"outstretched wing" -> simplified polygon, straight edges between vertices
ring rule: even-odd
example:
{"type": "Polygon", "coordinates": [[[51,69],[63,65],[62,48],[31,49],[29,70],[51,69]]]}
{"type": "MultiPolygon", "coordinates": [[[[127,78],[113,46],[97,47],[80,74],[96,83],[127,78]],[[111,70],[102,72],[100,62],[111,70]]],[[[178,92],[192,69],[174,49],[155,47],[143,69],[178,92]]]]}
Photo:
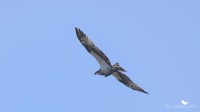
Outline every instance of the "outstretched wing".
{"type": "Polygon", "coordinates": [[[109,67],[110,69],[111,65],[111,64],[108,58],[99,48],[95,46],[93,42],[78,28],[75,28],[76,32],[76,34],[78,38],[81,43],[92,56],[94,56],[94,57],[98,62],[100,65],[101,69],[105,69],[109,67]]]}
{"type": "Polygon", "coordinates": [[[118,71],[116,73],[115,71],[112,75],[118,80],[125,85],[134,90],[135,90],[148,94],[147,92],[143,90],[143,89],[133,82],[132,81],[131,79],[124,74],[118,71]]]}

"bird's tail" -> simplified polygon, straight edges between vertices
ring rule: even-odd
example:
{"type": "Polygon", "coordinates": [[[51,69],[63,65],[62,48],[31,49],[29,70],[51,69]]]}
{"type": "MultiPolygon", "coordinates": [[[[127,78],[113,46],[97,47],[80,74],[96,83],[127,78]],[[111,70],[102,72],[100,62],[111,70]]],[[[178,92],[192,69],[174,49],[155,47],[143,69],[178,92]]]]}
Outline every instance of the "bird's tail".
{"type": "Polygon", "coordinates": [[[122,68],[119,64],[120,63],[116,63],[112,66],[113,68],[113,69],[118,71],[125,72],[126,72],[126,70],[122,68]]]}

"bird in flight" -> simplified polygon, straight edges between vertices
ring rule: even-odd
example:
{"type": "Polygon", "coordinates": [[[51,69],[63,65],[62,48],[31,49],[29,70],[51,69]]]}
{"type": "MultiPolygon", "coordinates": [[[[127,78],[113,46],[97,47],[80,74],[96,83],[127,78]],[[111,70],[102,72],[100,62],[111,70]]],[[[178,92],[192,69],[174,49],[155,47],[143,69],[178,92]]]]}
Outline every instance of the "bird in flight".
{"type": "Polygon", "coordinates": [[[94,74],[102,75],[106,77],[112,75],[119,81],[130,88],[134,90],[136,90],[147,94],[149,93],[145,91],[131,80],[129,77],[122,73],[123,72],[127,72],[118,64],[120,63],[116,63],[113,65],[112,66],[107,56],[97,47],[95,45],[80,29],[75,27],[76,34],[80,42],[92,56],[96,59],[100,66],[100,69],[95,72],[94,74]]]}

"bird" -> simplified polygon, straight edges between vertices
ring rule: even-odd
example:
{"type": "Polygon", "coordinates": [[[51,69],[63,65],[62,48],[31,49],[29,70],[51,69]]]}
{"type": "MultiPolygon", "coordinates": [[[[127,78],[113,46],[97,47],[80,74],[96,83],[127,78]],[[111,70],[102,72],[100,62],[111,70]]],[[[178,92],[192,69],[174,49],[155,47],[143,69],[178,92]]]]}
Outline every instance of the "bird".
{"type": "Polygon", "coordinates": [[[127,76],[123,73],[121,72],[126,72],[126,70],[122,68],[119,64],[120,63],[116,63],[113,65],[111,65],[111,63],[107,56],[97,47],[96,46],[82,30],[80,30],[80,28],[75,27],[76,36],[80,42],[91,55],[96,59],[100,66],[100,69],[95,72],[94,75],[99,74],[97,75],[101,75],[107,77],[111,75],[112,75],[119,81],[128,87],[134,90],[148,94],[148,93],[135,83],[127,76]]]}
{"type": "Polygon", "coordinates": [[[189,102],[187,102],[183,100],[181,100],[181,103],[184,105],[188,105],[189,102]]]}

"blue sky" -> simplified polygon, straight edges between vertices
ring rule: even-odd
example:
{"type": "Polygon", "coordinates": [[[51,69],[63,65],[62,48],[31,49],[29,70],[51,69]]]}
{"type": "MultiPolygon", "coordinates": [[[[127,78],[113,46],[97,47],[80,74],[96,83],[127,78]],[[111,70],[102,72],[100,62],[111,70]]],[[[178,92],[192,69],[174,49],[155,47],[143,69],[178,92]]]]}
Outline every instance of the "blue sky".
{"type": "Polygon", "coordinates": [[[149,111],[156,112],[182,112],[186,111],[195,112],[199,112],[200,108],[200,91],[199,87],[200,62],[200,4],[199,0],[137,0],[115,1],[103,0],[99,1],[89,0],[59,0],[55,1],[51,0],[34,0],[30,1],[16,0],[0,0],[0,99],[0,111],[3,112],[109,112],[134,112],[132,111],[145,112],[149,111]],[[99,69],[99,66],[95,59],[91,56],[79,42],[75,34],[74,26],[82,29],[90,38],[109,58],[112,63],[118,62],[129,72],[125,73],[136,83],[146,90],[150,95],[131,90],[119,82],[112,76],[106,78],[97,75],[93,75],[95,71],[99,69]],[[175,108],[176,105],[182,106],[181,100],[188,101],[191,108],[175,108]]]}

